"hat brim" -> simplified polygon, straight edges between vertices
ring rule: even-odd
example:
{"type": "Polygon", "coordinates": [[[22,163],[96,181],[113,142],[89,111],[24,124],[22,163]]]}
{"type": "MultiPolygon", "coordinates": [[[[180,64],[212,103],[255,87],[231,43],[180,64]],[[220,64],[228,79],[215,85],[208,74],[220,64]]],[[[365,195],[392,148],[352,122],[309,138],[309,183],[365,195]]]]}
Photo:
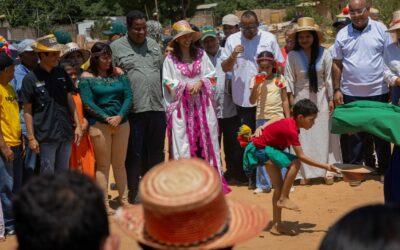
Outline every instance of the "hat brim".
{"type": "Polygon", "coordinates": [[[205,41],[204,40],[209,37],[216,38],[217,38],[217,35],[213,34],[205,34],[201,37],[201,41],[205,41]]]}
{"type": "Polygon", "coordinates": [[[83,58],[83,62],[85,62],[89,59],[91,54],[90,51],[83,49],[75,49],[71,50],[65,53],[61,56],[61,59],[63,59],[67,57],[67,55],[73,52],[78,51],[81,53],[83,58]]]}
{"type": "Polygon", "coordinates": [[[374,171],[373,169],[367,166],[361,165],[349,164],[335,163],[334,166],[340,169],[342,173],[351,173],[366,174],[370,173],[374,171]]]}
{"type": "Polygon", "coordinates": [[[391,27],[386,31],[388,32],[394,32],[400,29],[400,23],[396,24],[391,27]]]}
{"type": "Polygon", "coordinates": [[[103,31],[102,34],[108,36],[114,35],[115,33],[114,32],[110,30],[105,30],[107,31],[103,31]]]}
{"type": "MultiPolygon", "coordinates": [[[[186,248],[184,249],[216,249],[230,247],[240,242],[251,239],[265,229],[269,221],[266,210],[258,206],[249,204],[244,202],[227,199],[230,213],[230,223],[227,232],[222,236],[212,241],[198,246],[186,248]]],[[[124,232],[142,244],[159,249],[170,249],[172,246],[163,245],[153,240],[145,233],[144,228],[145,223],[143,215],[143,210],[142,205],[135,205],[127,209],[122,209],[118,210],[116,217],[117,222],[124,232]]]]}
{"type": "Polygon", "coordinates": [[[291,39],[295,39],[297,33],[304,31],[315,31],[318,35],[321,44],[322,43],[326,40],[325,39],[323,33],[318,29],[317,29],[314,27],[299,27],[295,29],[293,33],[289,35],[290,40],[291,39]]]}
{"type": "Polygon", "coordinates": [[[56,45],[51,47],[48,47],[41,44],[35,44],[31,46],[34,51],[37,52],[61,52],[63,49],[63,45],[59,44],[56,45]]]}
{"type": "Polygon", "coordinates": [[[173,42],[178,38],[185,35],[190,34],[192,34],[192,38],[193,42],[195,42],[199,40],[200,39],[201,39],[202,34],[201,32],[193,31],[184,31],[182,32],[181,32],[177,34],[172,38],[171,42],[173,42]]]}

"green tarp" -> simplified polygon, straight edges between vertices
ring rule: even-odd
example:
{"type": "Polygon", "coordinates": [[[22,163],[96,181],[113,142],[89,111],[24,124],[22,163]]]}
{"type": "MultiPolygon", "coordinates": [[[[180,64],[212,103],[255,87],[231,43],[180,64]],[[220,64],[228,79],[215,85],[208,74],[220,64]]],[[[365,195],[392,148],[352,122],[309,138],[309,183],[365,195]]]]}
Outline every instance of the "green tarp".
{"type": "Polygon", "coordinates": [[[335,134],[342,134],[362,132],[367,132],[389,142],[400,145],[400,107],[391,104],[372,101],[356,101],[348,104],[338,106],[334,111],[332,117],[332,125],[331,132],[335,134]]]}

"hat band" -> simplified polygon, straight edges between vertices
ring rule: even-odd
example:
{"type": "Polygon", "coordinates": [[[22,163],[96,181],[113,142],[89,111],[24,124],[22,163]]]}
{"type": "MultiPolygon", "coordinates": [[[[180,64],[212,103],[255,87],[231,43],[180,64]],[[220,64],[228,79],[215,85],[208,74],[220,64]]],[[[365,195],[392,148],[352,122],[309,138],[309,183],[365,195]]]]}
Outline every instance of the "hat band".
{"type": "Polygon", "coordinates": [[[228,213],[228,215],[225,224],[215,233],[207,238],[206,239],[191,243],[180,244],[168,243],[160,241],[154,238],[147,232],[146,228],[143,229],[145,236],[151,241],[160,245],[176,248],[182,248],[195,247],[203,245],[222,237],[222,236],[228,232],[229,228],[230,221],[230,217],[228,213]]]}
{"type": "Polygon", "coordinates": [[[257,58],[257,61],[267,60],[268,61],[275,61],[274,58],[270,57],[259,57],[261,58],[257,58]]]}
{"type": "Polygon", "coordinates": [[[392,26],[400,23],[400,19],[397,20],[392,23],[392,26]]]}

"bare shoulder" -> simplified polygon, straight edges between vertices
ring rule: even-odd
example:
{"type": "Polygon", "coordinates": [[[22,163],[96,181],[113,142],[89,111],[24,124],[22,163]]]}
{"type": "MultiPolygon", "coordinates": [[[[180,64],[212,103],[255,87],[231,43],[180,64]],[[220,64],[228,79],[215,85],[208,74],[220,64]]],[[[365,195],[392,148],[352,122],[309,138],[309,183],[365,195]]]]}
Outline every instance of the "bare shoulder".
{"type": "Polygon", "coordinates": [[[95,76],[91,73],[87,71],[85,71],[81,74],[81,78],[92,77],[93,77],[95,76]]]}

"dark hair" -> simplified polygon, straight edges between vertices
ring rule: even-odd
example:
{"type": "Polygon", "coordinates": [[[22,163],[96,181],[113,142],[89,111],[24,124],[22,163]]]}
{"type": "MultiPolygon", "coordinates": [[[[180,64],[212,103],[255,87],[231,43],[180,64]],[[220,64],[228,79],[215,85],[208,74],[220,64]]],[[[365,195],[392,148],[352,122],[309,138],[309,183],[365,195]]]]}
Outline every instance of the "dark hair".
{"type": "MultiPolygon", "coordinates": [[[[176,57],[179,61],[182,61],[182,53],[179,45],[176,41],[172,41],[173,48],[172,55],[176,57]]],[[[195,60],[197,55],[197,50],[199,49],[193,41],[192,41],[191,45],[190,43],[189,53],[192,60],[195,60]]]]}
{"type": "Polygon", "coordinates": [[[331,227],[323,240],[319,249],[322,250],[353,250],[376,249],[386,250],[393,249],[400,249],[400,206],[398,205],[371,205],[358,208],[347,214],[339,220],[331,227]]]}
{"type": "MultiPolygon", "coordinates": [[[[265,57],[273,58],[275,61],[273,53],[269,51],[263,51],[261,52],[257,55],[257,62],[259,62],[258,58],[259,59],[265,57]]],[[[273,73],[274,73],[278,72],[276,70],[275,64],[274,62],[273,73]]],[[[262,61],[261,59],[260,61],[262,61]]]]}
{"type": "MultiPolygon", "coordinates": [[[[98,75],[99,71],[98,72],[99,57],[104,54],[108,54],[111,55],[112,51],[109,45],[105,43],[101,42],[96,42],[91,49],[91,52],[90,65],[88,69],[89,72],[96,76],[98,75]]],[[[107,70],[107,75],[110,76],[113,74],[113,67],[111,63],[110,66],[107,70]]]]}
{"type": "Polygon", "coordinates": [[[2,71],[6,68],[12,65],[13,65],[14,62],[12,58],[6,53],[2,51],[0,53],[0,71],[2,71]]]}
{"type": "Polygon", "coordinates": [[[248,10],[244,11],[241,17],[241,18],[246,17],[246,18],[253,17],[254,17],[258,26],[259,22],[259,21],[257,16],[255,12],[251,10],[248,10]]]}
{"type": "MultiPolygon", "coordinates": [[[[319,56],[320,45],[320,41],[318,35],[316,31],[308,31],[312,34],[313,38],[313,43],[311,49],[311,56],[310,61],[308,67],[309,87],[311,92],[317,93],[318,91],[318,79],[316,70],[316,66],[317,60],[319,56]]],[[[299,52],[302,48],[299,43],[298,40],[299,32],[297,32],[295,36],[295,45],[294,50],[299,52]]]]}
{"type": "Polygon", "coordinates": [[[138,19],[145,19],[147,22],[147,19],[144,13],[138,10],[131,10],[126,16],[126,23],[128,28],[130,28],[132,25],[133,21],[137,20],[138,19]]]}
{"type": "Polygon", "coordinates": [[[109,234],[109,228],[108,219],[105,206],[103,193],[98,186],[94,183],[92,179],[77,172],[69,171],[59,173],[33,177],[22,189],[18,196],[14,199],[13,208],[13,212],[15,219],[15,226],[18,243],[20,250],[68,250],[72,249],[77,250],[99,250],[101,245],[109,234]]]}
{"type": "Polygon", "coordinates": [[[74,64],[70,59],[64,58],[64,59],[60,61],[59,66],[65,69],[67,67],[71,67],[76,69],[77,68],[75,64],[74,66],[74,64]]]}
{"type": "MultiPolygon", "coordinates": [[[[154,248],[146,245],[139,242],[140,243],[138,243],[142,250],[157,250],[157,248],[154,248]]],[[[214,250],[230,250],[234,247],[228,247],[224,248],[220,248],[214,250]]]]}
{"type": "Polygon", "coordinates": [[[311,100],[307,99],[303,99],[299,101],[293,106],[293,117],[296,118],[298,117],[296,116],[302,115],[305,117],[316,114],[318,113],[318,109],[317,107],[311,100]]]}

